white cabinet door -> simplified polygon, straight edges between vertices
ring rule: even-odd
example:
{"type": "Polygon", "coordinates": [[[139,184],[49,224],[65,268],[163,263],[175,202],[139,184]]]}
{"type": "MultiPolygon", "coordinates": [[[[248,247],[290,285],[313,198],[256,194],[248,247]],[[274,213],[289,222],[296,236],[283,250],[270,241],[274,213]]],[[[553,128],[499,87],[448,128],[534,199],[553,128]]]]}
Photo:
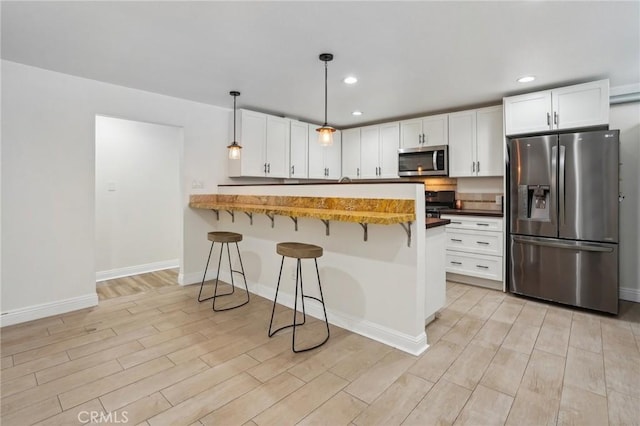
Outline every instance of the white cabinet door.
{"type": "Polygon", "coordinates": [[[362,178],[367,179],[373,179],[378,178],[379,172],[379,126],[370,126],[368,127],[361,128],[361,156],[362,178]]]}
{"type": "Polygon", "coordinates": [[[239,124],[238,142],[242,146],[240,159],[229,160],[229,176],[236,176],[264,177],[266,173],[265,149],[266,137],[267,115],[246,110],[238,110],[238,126],[239,124]]]}
{"type": "Polygon", "coordinates": [[[327,170],[327,179],[339,179],[341,176],[341,131],[337,130],[334,134],[334,138],[333,145],[329,147],[324,147],[324,163],[327,170]]]}
{"type": "Polygon", "coordinates": [[[354,179],[360,178],[361,162],[361,158],[360,153],[361,149],[360,128],[344,130],[342,133],[342,176],[345,176],[354,179]]]}
{"type": "Polygon", "coordinates": [[[448,118],[449,114],[443,114],[422,118],[423,142],[423,146],[430,146],[447,145],[449,140],[448,129],[448,118]]]}
{"type": "Polygon", "coordinates": [[[444,145],[448,144],[448,113],[415,119],[407,120],[400,122],[400,136],[402,148],[433,146],[444,145]]]}
{"type": "Polygon", "coordinates": [[[398,122],[380,125],[379,164],[380,169],[379,176],[381,178],[398,178],[398,155],[400,131],[398,122]]]}
{"type": "Polygon", "coordinates": [[[505,118],[505,125],[506,135],[512,135],[539,132],[548,131],[552,129],[552,117],[551,110],[552,104],[550,91],[542,91],[504,98],[505,118]]]}
{"type": "Polygon", "coordinates": [[[308,171],[307,167],[308,157],[308,132],[309,124],[297,121],[290,121],[290,160],[289,177],[294,178],[299,178],[303,179],[308,178],[308,171]]]}
{"type": "Polygon", "coordinates": [[[476,166],[475,162],[476,138],[476,110],[470,110],[449,114],[449,177],[461,177],[474,176],[476,166]]]}
{"type": "Polygon", "coordinates": [[[414,119],[400,122],[401,142],[402,148],[406,148],[417,147],[422,146],[422,119],[414,119]]]}
{"type": "Polygon", "coordinates": [[[271,116],[267,116],[266,146],[265,147],[265,158],[267,165],[267,171],[266,176],[269,177],[285,178],[289,176],[289,146],[290,136],[289,121],[283,118],[271,116]]]}
{"type": "Polygon", "coordinates": [[[504,162],[504,150],[503,121],[503,111],[502,106],[497,106],[486,108],[478,109],[476,113],[476,173],[477,176],[503,176],[505,167],[504,162]]]}
{"type": "MultiPolygon", "coordinates": [[[[308,127],[308,171],[309,178],[316,179],[326,179],[326,170],[324,162],[324,148],[318,141],[318,134],[315,130],[318,126],[311,124],[308,127]]],[[[335,143],[335,137],[334,139],[334,145],[335,143]]]]}
{"type": "Polygon", "coordinates": [[[601,125],[607,125],[609,122],[609,80],[602,80],[551,90],[554,128],[562,130],[567,129],[601,125]]]}

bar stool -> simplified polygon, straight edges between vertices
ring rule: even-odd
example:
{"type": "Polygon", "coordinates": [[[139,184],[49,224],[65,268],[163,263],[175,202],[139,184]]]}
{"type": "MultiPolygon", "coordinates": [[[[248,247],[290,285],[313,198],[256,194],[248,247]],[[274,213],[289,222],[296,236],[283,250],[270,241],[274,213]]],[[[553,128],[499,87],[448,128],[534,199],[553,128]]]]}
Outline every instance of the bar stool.
{"type": "Polygon", "coordinates": [[[292,346],[292,351],[296,353],[308,351],[316,348],[322,345],[328,341],[330,335],[329,326],[321,285],[317,261],[317,258],[323,256],[323,248],[315,245],[292,242],[277,243],[276,249],[277,253],[282,256],[281,264],[269,328],[269,337],[271,337],[279,331],[289,327],[293,327],[292,346]],[[293,315],[293,322],[289,324],[272,331],[273,320],[275,311],[284,261],[285,257],[288,257],[297,259],[296,272],[296,284],[293,315]],[[327,333],[326,338],[321,342],[317,344],[306,348],[296,349],[296,328],[305,324],[306,320],[305,304],[304,302],[305,298],[313,299],[321,303],[323,309],[327,333]],[[318,282],[318,286],[320,294],[320,298],[304,294],[303,286],[301,260],[304,259],[314,259],[318,282]],[[300,323],[296,322],[298,295],[298,285],[300,289],[303,315],[303,321],[300,323]]]}
{"type": "Polygon", "coordinates": [[[210,251],[206,265],[198,297],[199,302],[213,299],[212,307],[215,312],[230,310],[243,306],[249,302],[249,292],[241,257],[237,243],[243,239],[242,234],[231,232],[218,231],[218,232],[208,232],[208,240],[212,242],[210,251]],[[243,276],[247,298],[243,303],[234,306],[223,308],[216,308],[216,298],[233,295],[235,288],[233,276],[235,272],[243,276]],[[201,297],[208,267],[215,243],[221,243],[217,274],[215,281],[214,292],[213,296],[202,299],[201,297]],[[231,279],[231,291],[223,294],[218,294],[217,290],[219,281],[220,270],[222,255],[226,244],[231,279]],[[235,243],[241,270],[233,270],[231,263],[229,245],[231,243],[235,243]]]}

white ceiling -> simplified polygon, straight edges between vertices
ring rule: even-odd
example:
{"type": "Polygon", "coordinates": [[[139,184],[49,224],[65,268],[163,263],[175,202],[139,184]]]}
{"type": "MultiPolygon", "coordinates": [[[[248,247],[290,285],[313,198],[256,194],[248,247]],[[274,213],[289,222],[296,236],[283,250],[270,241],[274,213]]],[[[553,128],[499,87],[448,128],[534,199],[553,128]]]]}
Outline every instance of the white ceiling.
{"type": "Polygon", "coordinates": [[[329,124],[341,127],[499,102],[502,96],[608,77],[613,87],[640,83],[640,1],[560,2],[533,1],[509,2],[245,2],[161,2],[21,2],[2,1],[2,58],[47,69],[228,108],[233,105],[229,90],[239,90],[238,106],[318,122],[323,122],[324,66],[317,56],[326,51],[336,56],[329,64],[329,124]],[[538,80],[525,85],[516,82],[516,77],[534,73],[538,80]],[[354,74],[361,80],[352,87],[340,82],[347,74],[354,74]],[[350,113],[359,108],[365,115],[353,118],[350,113]]]}

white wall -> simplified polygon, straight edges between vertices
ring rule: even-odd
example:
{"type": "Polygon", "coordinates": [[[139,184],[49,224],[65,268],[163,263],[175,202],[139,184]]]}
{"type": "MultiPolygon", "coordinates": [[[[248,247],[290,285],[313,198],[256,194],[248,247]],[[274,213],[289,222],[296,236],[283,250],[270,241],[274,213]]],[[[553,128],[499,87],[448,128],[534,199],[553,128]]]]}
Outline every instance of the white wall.
{"type": "Polygon", "coordinates": [[[178,127],[98,116],[96,122],[95,210],[96,214],[96,278],[100,280],[178,266],[182,243],[181,178],[180,170],[183,140],[183,129],[178,127]]]}
{"type": "Polygon", "coordinates": [[[147,122],[170,124],[184,129],[184,171],[182,179],[183,252],[181,256],[181,274],[202,270],[202,255],[208,248],[206,237],[209,225],[203,218],[188,207],[188,193],[214,193],[218,184],[226,181],[226,146],[229,140],[230,110],[48,71],[2,60],[2,261],[2,326],[91,305],[98,303],[95,291],[95,169],[95,115],[103,115],[147,122]],[[203,181],[203,189],[193,190],[189,186],[193,180],[203,181]]]}
{"type": "Polygon", "coordinates": [[[640,174],[639,170],[640,164],[640,102],[612,105],[610,111],[610,129],[620,129],[620,192],[626,197],[620,205],[620,295],[622,299],[640,302],[640,245],[640,228],[639,224],[640,200],[640,174]]]}

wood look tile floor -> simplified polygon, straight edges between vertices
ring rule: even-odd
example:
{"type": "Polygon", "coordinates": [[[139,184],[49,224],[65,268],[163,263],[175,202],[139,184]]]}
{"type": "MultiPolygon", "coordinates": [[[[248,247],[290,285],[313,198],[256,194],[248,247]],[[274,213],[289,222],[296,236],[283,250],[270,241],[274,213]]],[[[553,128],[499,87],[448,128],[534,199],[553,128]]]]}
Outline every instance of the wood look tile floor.
{"type": "MultiPolygon", "coordinates": [[[[175,285],[175,275],[171,272],[120,279],[101,285],[99,306],[1,329],[1,425],[67,425],[88,422],[93,412],[97,422],[155,425],[286,425],[290,424],[367,425],[640,425],[640,305],[621,301],[621,314],[615,317],[531,301],[495,291],[451,283],[447,286],[447,306],[427,329],[430,348],[419,358],[333,326],[329,343],[314,351],[298,354],[291,353],[290,331],[270,339],[266,337],[272,302],[252,295],[250,304],[235,310],[214,313],[209,302],[197,303],[198,285],[183,287],[175,285]]],[[[323,323],[310,319],[300,341],[309,343],[321,335],[323,323]]],[[[291,311],[279,307],[275,318],[281,322],[290,320],[291,311]]],[[[244,295],[238,289],[234,298],[244,295]]]]}

